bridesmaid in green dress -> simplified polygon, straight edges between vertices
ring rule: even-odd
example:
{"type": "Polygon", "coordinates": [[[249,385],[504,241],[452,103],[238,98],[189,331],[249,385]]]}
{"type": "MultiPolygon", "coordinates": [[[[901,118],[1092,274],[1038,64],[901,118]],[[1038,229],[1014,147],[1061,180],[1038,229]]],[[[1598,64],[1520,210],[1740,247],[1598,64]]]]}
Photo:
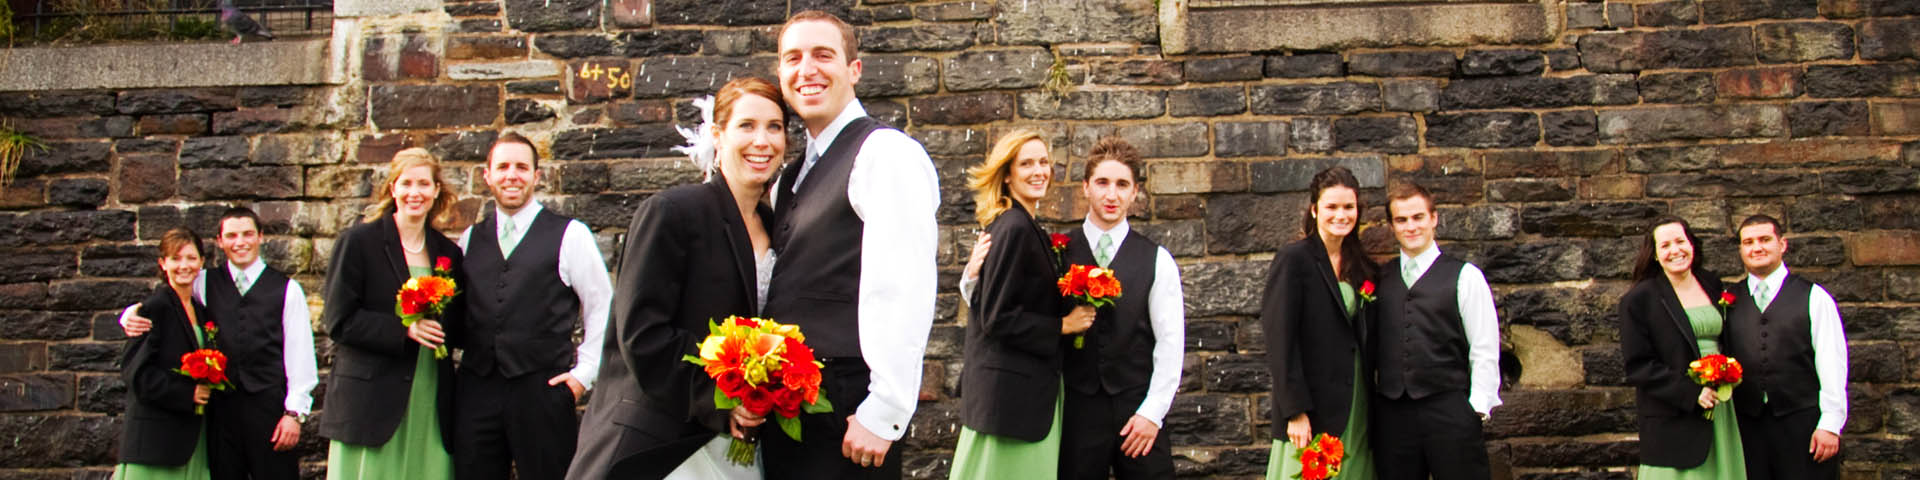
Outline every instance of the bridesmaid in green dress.
{"type": "Polygon", "coordinates": [[[451,360],[435,358],[432,346],[457,343],[464,312],[455,298],[440,321],[423,320],[405,328],[394,313],[395,293],[411,277],[430,275],[436,263],[449,265],[456,284],[466,289],[459,248],[436,229],[444,226],[455,197],[442,176],[439,162],[424,149],[414,148],[398,152],[388,167],[388,179],[374,195],[364,221],[343,233],[335,248],[328,279],[323,320],[335,345],[335,363],[330,379],[320,433],[330,438],[327,477],[331,479],[451,479],[451,462],[443,434],[451,417],[451,360]]]}
{"type": "Polygon", "coordinates": [[[1711,299],[1723,290],[1717,277],[1697,268],[1702,262],[1696,250],[1699,242],[1683,219],[1664,215],[1653,222],[1647,235],[1643,235],[1634,273],[1636,283],[1620,301],[1621,344],[1628,382],[1635,386],[1639,425],[1641,463],[1638,479],[1682,479],[1699,480],[1747,478],[1733,402],[1716,399],[1713,389],[1697,385],[1686,373],[1690,361],[1719,352],[1718,339],[1722,331],[1722,313],[1711,299]]]}
{"type": "Polygon", "coordinates": [[[1354,286],[1366,284],[1378,268],[1365,253],[1358,236],[1359,217],[1366,207],[1358,198],[1359,183],[1347,168],[1335,166],[1322,171],[1311,180],[1311,203],[1303,224],[1304,238],[1284,246],[1275,256],[1269,271],[1260,315],[1267,337],[1267,362],[1273,380],[1273,430],[1266,479],[1291,479],[1302,470],[1295,456],[1298,448],[1320,434],[1335,435],[1342,441],[1346,453],[1338,479],[1374,479],[1368,440],[1368,371],[1361,356],[1369,322],[1364,300],[1354,286]]]}
{"type": "Polygon", "coordinates": [[[1071,348],[1070,336],[1086,331],[1095,316],[1091,306],[1066,309],[1056,286],[1056,259],[1048,236],[1032,216],[1050,186],[1053,167],[1044,138],[1036,131],[1018,130],[1001,137],[984,163],[969,170],[971,187],[975,193],[977,218],[996,244],[984,259],[977,291],[970,301],[964,357],[967,364],[961,375],[962,403],[961,430],[950,475],[951,479],[1057,478],[1061,429],[1061,348],[1071,348]]]}
{"type": "Polygon", "coordinates": [[[212,390],[175,371],[183,354],[206,346],[202,322],[211,322],[201,305],[194,301],[191,291],[202,264],[200,238],[182,227],[166,231],[161,240],[159,266],[165,281],[142,304],[139,315],[152,320],[152,328],[147,334],[129,339],[123,359],[122,379],[128,386],[129,398],[119,460],[112,477],[119,480],[198,480],[209,478],[206,445],[206,417],[195,409],[204,408],[212,390]]]}

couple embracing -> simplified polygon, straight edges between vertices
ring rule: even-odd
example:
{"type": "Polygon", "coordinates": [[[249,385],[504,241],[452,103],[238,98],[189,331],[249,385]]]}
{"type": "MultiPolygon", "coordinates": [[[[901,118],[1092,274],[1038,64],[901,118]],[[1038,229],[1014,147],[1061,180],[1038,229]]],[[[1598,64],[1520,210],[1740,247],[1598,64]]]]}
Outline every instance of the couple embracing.
{"type": "Polygon", "coordinates": [[[709,122],[689,150],[709,173],[708,182],[672,188],[648,199],[632,217],[616,276],[616,291],[601,372],[604,395],[590,403],[568,478],[900,478],[902,452],[893,444],[905,434],[920,391],[921,360],[932,321],[935,298],[938,188],[933,163],[917,141],[868,117],[853,93],[862,71],[852,27],[830,14],[810,10],[794,15],[779,31],[777,85],[759,78],[739,78],[725,84],[716,95],[709,122]],[[713,403],[715,384],[698,366],[682,361],[707,334],[709,322],[735,315],[761,317],[800,327],[823,365],[821,388],[835,411],[800,415],[804,442],[762,427],[767,419],[746,409],[718,410],[713,403]],[[789,109],[804,123],[807,140],[802,158],[781,168],[787,155],[786,121],[789,109]],[[758,438],[761,458],[752,467],[740,466],[726,460],[729,438],[758,438]]]}

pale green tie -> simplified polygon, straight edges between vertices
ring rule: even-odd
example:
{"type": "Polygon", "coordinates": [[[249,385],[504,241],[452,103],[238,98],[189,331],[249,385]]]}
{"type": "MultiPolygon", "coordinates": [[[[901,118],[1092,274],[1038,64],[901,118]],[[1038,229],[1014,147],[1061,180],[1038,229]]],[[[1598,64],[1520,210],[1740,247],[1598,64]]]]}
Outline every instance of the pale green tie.
{"type": "Polygon", "coordinates": [[[243,295],[250,290],[250,286],[252,280],[249,276],[246,271],[242,270],[238,274],[235,280],[235,284],[239,292],[243,295]]]}
{"type": "Polygon", "coordinates": [[[503,224],[500,236],[500,244],[503,257],[510,256],[521,236],[517,235],[517,228],[512,216],[503,216],[503,224]]]}
{"type": "Polygon", "coordinates": [[[1771,298],[1768,284],[1763,281],[1756,283],[1756,287],[1755,297],[1757,305],[1763,312],[1770,303],[1771,298]]]}
{"type": "Polygon", "coordinates": [[[1096,260],[1101,268],[1105,268],[1109,263],[1112,256],[1108,253],[1113,244],[1110,234],[1103,233],[1099,239],[1096,246],[1095,251],[1096,260]]]}
{"type": "Polygon", "coordinates": [[[1409,287],[1417,280],[1418,266],[1417,261],[1410,258],[1402,263],[1402,271],[1403,283],[1409,287]]]}

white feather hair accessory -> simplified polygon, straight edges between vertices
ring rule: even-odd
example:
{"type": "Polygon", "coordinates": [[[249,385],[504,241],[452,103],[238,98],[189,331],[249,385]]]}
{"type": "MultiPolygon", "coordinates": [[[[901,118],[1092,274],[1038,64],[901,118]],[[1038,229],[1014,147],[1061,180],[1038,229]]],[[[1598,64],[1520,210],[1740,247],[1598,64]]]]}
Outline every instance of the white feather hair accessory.
{"type": "Polygon", "coordinates": [[[693,100],[691,104],[700,109],[702,116],[702,124],[692,129],[675,125],[675,129],[688,141],[687,145],[673,147],[672,150],[686,154],[703,173],[703,182],[710,180],[717,165],[715,138],[711,133],[715,127],[713,115],[714,97],[710,95],[693,100]]]}

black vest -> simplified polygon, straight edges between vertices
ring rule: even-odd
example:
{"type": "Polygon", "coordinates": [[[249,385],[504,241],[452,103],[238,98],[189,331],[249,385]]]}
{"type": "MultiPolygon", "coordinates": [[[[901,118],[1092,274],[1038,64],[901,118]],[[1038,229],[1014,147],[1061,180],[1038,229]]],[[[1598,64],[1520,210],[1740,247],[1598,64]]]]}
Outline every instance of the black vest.
{"type": "Polygon", "coordinates": [[[778,322],[799,325],[819,358],[861,358],[858,319],[858,290],[861,274],[860,263],[864,224],[846,196],[854,161],[869,134],[883,126],[869,117],[861,117],[846,125],[813,166],[795,193],[792,188],[802,164],[789,164],[776,188],[776,222],[771,241],[779,256],[771,278],[763,314],[778,322]]]}
{"type": "Polygon", "coordinates": [[[508,259],[502,258],[497,231],[498,216],[491,208],[483,221],[472,226],[463,263],[471,284],[461,289],[468,306],[468,328],[461,367],[483,374],[497,370],[504,378],[571,367],[573,348],[572,334],[581,309],[577,294],[558,277],[559,251],[570,219],[542,208],[508,259]]]}
{"type": "MultiPolygon", "coordinates": [[[[1116,394],[1147,386],[1152,373],[1152,351],[1155,345],[1150,314],[1150,294],[1155,278],[1158,245],[1137,232],[1129,229],[1109,263],[1122,287],[1122,295],[1113,305],[1098,309],[1095,322],[1086,334],[1083,349],[1065,348],[1063,375],[1066,388],[1085,394],[1103,393],[1116,394]]],[[[1074,228],[1069,234],[1069,245],[1064,252],[1065,263],[1098,266],[1090,242],[1082,228],[1074,228]]]]}
{"type": "Polygon", "coordinates": [[[1458,279],[1465,263],[1443,252],[1409,289],[1400,275],[1401,258],[1397,256],[1383,266],[1376,298],[1378,305],[1375,335],[1376,392],[1389,398],[1421,399],[1437,393],[1468,390],[1470,375],[1469,344],[1458,308],[1458,279]]]}
{"type": "Polygon", "coordinates": [[[240,294],[227,265],[206,269],[205,299],[207,308],[219,329],[216,340],[218,349],[228,357],[229,377],[236,387],[250,393],[257,393],[271,389],[284,390],[286,385],[285,364],[283,353],[283,314],[288,277],[270,267],[264,269],[245,295],[240,294]]]}
{"type": "Polygon", "coordinates": [[[1809,302],[1813,283],[1789,272],[1764,313],[1756,305],[1745,280],[1728,287],[1736,296],[1721,339],[1726,353],[1740,361],[1745,369],[1744,381],[1735,391],[1735,401],[1746,411],[1759,412],[1763,397],[1776,415],[1786,415],[1806,408],[1817,407],[1819,386],[1812,341],[1809,302]]]}

